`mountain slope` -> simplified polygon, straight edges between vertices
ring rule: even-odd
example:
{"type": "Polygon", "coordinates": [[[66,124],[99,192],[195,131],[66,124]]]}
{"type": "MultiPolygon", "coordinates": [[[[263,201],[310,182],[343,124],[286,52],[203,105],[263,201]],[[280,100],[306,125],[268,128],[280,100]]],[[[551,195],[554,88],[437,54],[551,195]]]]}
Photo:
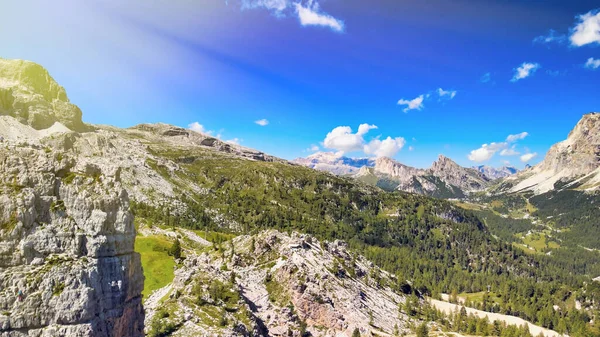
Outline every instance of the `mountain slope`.
{"type": "Polygon", "coordinates": [[[583,116],[572,131],[568,135],[567,139],[552,146],[545,156],[544,160],[535,166],[505,180],[503,189],[512,192],[520,192],[529,191],[539,195],[557,188],[567,187],[571,184],[581,190],[598,190],[600,186],[600,113],[590,113],[583,116]]]}

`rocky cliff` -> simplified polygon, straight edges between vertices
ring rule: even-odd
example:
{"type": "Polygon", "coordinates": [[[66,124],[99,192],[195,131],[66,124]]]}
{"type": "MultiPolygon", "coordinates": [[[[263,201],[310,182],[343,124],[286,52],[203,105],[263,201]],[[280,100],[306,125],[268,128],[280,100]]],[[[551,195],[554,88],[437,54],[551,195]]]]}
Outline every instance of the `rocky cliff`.
{"type": "Polygon", "coordinates": [[[86,138],[86,145],[102,138],[95,133],[81,134],[71,130],[92,130],[81,121],[81,111],[68,101],[65,91],[49,75],[45,69],[34,63],[17,60],[0,60],[0,163],[0,336],[143,336],[144,318],[141,294],[144,281],[139,254],[134,253],[135,232],[128,194],[121,181],[121,169],[117,162],[96,160],[95,164],[79,154],[75,145],[78,139],[86,138]]]}
{"type": "Polygon", "coordinates": [[[590,113],[583,116],[572,131],[568,135],[567,139],[552,146],[546,155],[543,161],[531,168],[526,170],[519,174],[506,179],[503,186],[508,187],[511,192],[524,191],[531,191],[537,194],[543,193],[556,188],[571,187],[590,191],[597,190],[600,186],[600,113],[590,113]]]}
{"type": "Polygon", "coordinates": [[[55,151],[48,145],[3,140],[0,144],[0,247],[0,336],[142,336],[144,316],[140,296],[143,285],[143,276],[138,254],[133,252],[135,233],[127,192],[122,188],[118,170],[110,171],[94,165],[78,166],[77,157],[55,151]]]}

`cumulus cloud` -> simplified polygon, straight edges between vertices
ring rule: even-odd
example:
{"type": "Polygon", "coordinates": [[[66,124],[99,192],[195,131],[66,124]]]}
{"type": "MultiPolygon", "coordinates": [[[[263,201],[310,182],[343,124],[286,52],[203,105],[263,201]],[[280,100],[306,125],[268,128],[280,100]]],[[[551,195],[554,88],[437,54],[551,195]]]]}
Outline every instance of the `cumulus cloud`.
{"type": "Polygon", "coordinates": [[[377,157],[392,157],[396,155],[404,146],[406,142],[403,137],[399,137],[393,138],[388,136],[385,140],[376,139],[372,139],[369,143],[364,145],[364,152],[368,155],[373,155],[377,157]]]}
{"type": "Polygon", "coordinates": [[[320,150],[319,146],[312,144],[310,144],[312,145],[308,148],[303,151],[305,152],[318,152],[320,150]]]}
{"type": "Polygon", "coordinates": [[[586,62],[584,66],[586,68],[594,70],[600,68],[600,59],[589,58],[586,62]]]}
{"type": "Polygon", "coordinates": [[[570,41],[572,46],[580,47],[589,44],[600,44],[600,10],[594,10],[585,14],[577,16],[577,22],[575,26],[571,29],[570,41]]]}
{"type": "Polygon", "coordinates": [[[297,15],[302,26],[309,26],[311,25],[328,27],[334,31],[339,32],[344,32],[344,22],[328,14],[320,12],[319,5],[317,1],[309,0],[306,6],[303,6],[301,2],[298,2],[294,4],[297,15]]]}
{"type": "Polygon", "coordinates": [[[196,132],[201,133],[208,135],[212,135],[213,133],[213,131],[207,130],[206,129],[203,125],[198,122],[195,122],[188,124],[188,129],[189,129],[196,132]]]}
{"type": "Polygon", "coordinates": [[[351,127],[347,126],[340,126],[335,128],[330,132],[327,135],[323,143],[324,147],[342,152],[353,152],[362,150],[365,141],[363,137],[369,130],[378,128],[375,125],[361,124],[358,129],[357,133],[353,133],[351,127]]]}
{"type": "Polygon", "coordinates": [[[468,159],[475,162],[483,162],[488,160],[492,158],[496,152],[506,147],[506,143],[492,143],[488,144],[484,144],[479,148],[470,152],[468,159]]]}
{"type": "Polygon", "coordinates": [[[438,87],[437,92],[440,98],[444,98],[452,99],[456,96],[457,92],[458,91],[448,90],[448,91],[441,89],[443,88],[439,88],[438,87]]]}
{"type": "Polygon", "coordinates": [[[407,107],[406,108],[402,110],[406,113],[410,110],[422,110],[424,106],[423,102],[425,97],[424,95],[421,95],[411,100],[400,99],[397,103],[399,105],[404,105],[407,107]]]}
{"type": "Polygon", "coordinates": [[[523,154],[520,158],[521,162],[525,163],[529,162],[529,161],[537,156],[537,153],[525,153],[527,154],[523,154]]]}
{"type": "Polygon", "coordinates": [[[518,141],[526,138],[529,134],[526,132],[522,132],[517,134],[511,134],[507,136],[505,141],[501,142],[493,142],[489,144],[484,144],[479,148],[471,151],[468,156],[468,159],[475,162],[483,162],[488,160],[492,158],[496,153],[500,152],[500,156],[513,156],[521,154],[516,150],[516,144],[512,144],[518,141]]]}
{"type": "Polygon", "coordinates": [[[509,142],[513,142],[524,139],[525,138],[529,135],[528,132],[521,132],[523,133],[516,134],[512,134],[508,136],[507,135],[506,141],[509,142]]]}
{"type": "Polygon", "coordinates": [[[542,35],[537,37],[533,39],[533,43],[549,44],[552,43],[562,43],[567,40],[566,39],[566,35],[562,34],[557,34],[556,30],[550,29],[547,35],[542,35]]]}
{"type": "Polygon", "coordinates": [[[512,79],[511,78],[511,82],[515,82],[522,79],[526,78],[534,74],[541,66],[540,64],[536,63],[532,63],[524,62],[518,67],[514,69],[515,73],[512,79]]]}
{"type": "Polygon", "coordinates": [[[255,124],[262,126],[267,126],[269,123],[270,122],[266,119],[262,119],[255,121],[255,124]]]}
{"type": "MultiPolygon", "coordinates": [[[[366,123],[359,126],[355,134],[350,126],[340,126],[335,128],[327,134],[323,144],[325,148],[337,151],[340,156],[348,152],[356,152],[361,151],[370,156],[381,157],[385,156],[392,157],[396,155],[404,146],[407,143],[403,137],[388,137],[383,140],[377,137],[367,142],[364,137],[370,130],[377,129],[377,125],[371,125],[366,123]]],[[[313,145],[312,148],[318,150],[318,147],[313,145]]]]}

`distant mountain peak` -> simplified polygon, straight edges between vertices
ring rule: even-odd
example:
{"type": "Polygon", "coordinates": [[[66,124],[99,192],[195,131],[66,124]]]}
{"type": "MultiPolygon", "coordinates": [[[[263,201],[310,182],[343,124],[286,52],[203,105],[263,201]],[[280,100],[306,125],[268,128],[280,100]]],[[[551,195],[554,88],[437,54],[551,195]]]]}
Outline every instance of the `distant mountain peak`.
{"type": "Polygon", "coordinates": [[[294,163],[305,166],[322,171],[326,171],[338,175],[356,174],[362,166],[371,167],[375,167],[375,159],[371,158],[353,158],[347,157],[335,152],[316,152],[304,158],[297,158],[292,161],[294,163]]]}
{"type": "Polygon", "coordinates": [[[495,168],[490,166],[484,165],[476,166],[472,168],[480,172],[489,179],[492,180],[503,178],[510,176],[519,172],[517,168],[510,166],[504,166],[499,168],[495,168]]]}

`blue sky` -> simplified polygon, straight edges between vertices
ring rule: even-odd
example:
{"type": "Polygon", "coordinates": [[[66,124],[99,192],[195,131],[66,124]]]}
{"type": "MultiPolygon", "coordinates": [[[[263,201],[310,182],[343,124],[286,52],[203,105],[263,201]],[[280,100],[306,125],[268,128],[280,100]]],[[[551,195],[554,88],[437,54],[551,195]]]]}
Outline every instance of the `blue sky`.
{"type": "Polygon", "coordinates": [[[506,161],[518,167],[539,162],[552,144],[565,138],[584,113],[600,110],[600,6],[597,1],[514,1],[432,0],[428,1],[288,0],[219,0],[127,1],[25,0],[0,3],[1,57],[27,59],[43,64],[66,89],[71,100],[82,108],[86,122],[126,127],[145,122],[162,122],[211,131],[213,135],[288,159],[311,154],[310,148],[356,156],[390,155],[406,164],[427,168],[441,153],[466,166],[483,164],[501,166],[506,161]]]}

